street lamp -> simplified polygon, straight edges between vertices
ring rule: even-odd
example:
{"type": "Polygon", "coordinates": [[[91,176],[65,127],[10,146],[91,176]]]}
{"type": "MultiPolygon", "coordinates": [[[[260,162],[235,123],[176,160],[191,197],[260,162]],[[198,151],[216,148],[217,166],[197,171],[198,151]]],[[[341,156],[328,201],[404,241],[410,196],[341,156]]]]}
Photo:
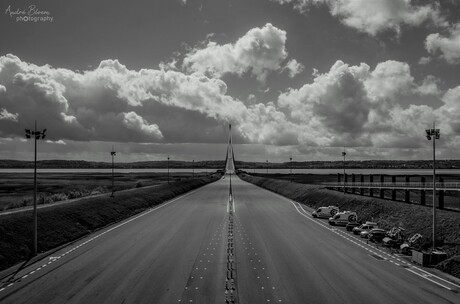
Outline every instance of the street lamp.
{"type": "Polygon", "coordinates": [[[440,129],[436,129],[435,126],[435,122],[433,122],[433,128],[431,129],[427,129],[426,132],[426,136],[428,140],[434,139],[433,140],[433,193],[433,227],[432,231],[433,237],[433,252],[436,248],[435,240],[436,234],[436,183],[435,185],[436,179],[436,174],[435,153],[435,145],[436,139],[440,139],[440,129]]]}
{"type": "Polygon", "coordinates": [[[289,165],[290,169],[290,176],[291,174],[290,178],[290,182],[292,182],[292,154],[290,157],[290,161],[289,165]]]}
{"type": "Polygon", "coordinates": [[[344,180],[344,185],[343,192],[345,195],[346,191],[345,184],[346,177],[345,173],[346,175],[345,170],[345,158],[346,156],[345,147],[343,153],[342,151],[343,160],[343,164],[344,180]]]}
{"type": "Polygon", "coordinates": [[[33,215],[34,219],[33,240],[33,256],[37,255],[38,243],[38,226],[37,207],[37,203],[36,199],[37,195],[37,140],[44,139],[46,135],[46,128],[42,131],[37,131],[37,123],[35,119],[34,126],[34,132],[29,129],[25,129],[25,135],[27,139],[34,138],[34,191],[33,200],[34,204],[33,215]]]}
{"type": "Polygon", "coordinates": [[[170,180],[169,164],[170,157],[168,154],[167,161],[167,180],[168,184],[170,183],[169,178],[170,180]]]}
{"type": "Polygon", "coordinates": [[[268,175],[268,160],[266,160],[266,172],[268,175]]]}
{"type": "Polygon", "coordinates": [[[115,150],[114,152],[114,147],[112,146],[111,156],[112,160],[112,192],[110,197],[114,198],[114,158],[116,154],[115,150]]]}

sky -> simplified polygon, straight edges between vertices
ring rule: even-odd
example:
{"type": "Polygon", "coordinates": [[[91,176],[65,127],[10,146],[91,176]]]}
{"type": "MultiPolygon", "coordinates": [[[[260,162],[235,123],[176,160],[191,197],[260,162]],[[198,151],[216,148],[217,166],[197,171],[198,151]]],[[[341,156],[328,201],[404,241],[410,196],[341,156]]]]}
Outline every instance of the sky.
{"type": "Polygon", "coordinates": [[[33,143],[24,137],[24,129],[33,129],[35,119],[39,130],[46,129],[46,138],[38,142],[39,159],[64,159],[98,161],[110,161],[112,145],[120,162],[164,160],[169,156],[176,160],[225,160],[228,126],[232,125],[233,146],[236,160],[272,162],[330,160],[340,160],[344,148],[350,160],[388,159],[413,160],[432,158],[432,143],[425,138],[425,131],[435,123],[442,136],[436,142],[436,156],[441,159],[459,159],[460,153],[460,2],[456,0],[186,0],[129,1],[113,0],[67,2],[55,0],[27,1],[1,0],[0,8],[0,159],[33,159],[33,143]]]}

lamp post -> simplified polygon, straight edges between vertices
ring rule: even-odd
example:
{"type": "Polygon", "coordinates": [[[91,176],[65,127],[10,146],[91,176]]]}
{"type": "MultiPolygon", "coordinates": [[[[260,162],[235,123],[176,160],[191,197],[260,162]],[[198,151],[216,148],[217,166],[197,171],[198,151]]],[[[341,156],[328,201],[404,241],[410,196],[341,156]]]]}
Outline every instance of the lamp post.
{"type": "Polygon", "coordinates": [[[169,180],[170,178],[169,163],[170,157],[168,154],[167,161],[167,181],[169,185],[170,182],[169,180]]]}
{"type": "Polygon", "coordinates": [[[433,252],[436,248],[436,215],[436,173],[435,152],[435,145],[436,139],[440,139],[440,129],[436,129],[435,126],[435,122],[433,122],[433,128],[431,129],[427,129],[426,132],[426,136],[428,140],[432,139],[433,147],[433,201],[432,205],[433,209],[433,226],[432,230],[433,238],[433,252]]]}
{"type": "Polygon", "coordinates": [[[268,160],[266,160],[266,172],[268,175],[268,160]]]}
{"type": "Polygon", "coordinates": [[[34,138],[34,189],[33,200],[34,204],[33,213],[34,222],[33,237],[33,256],[37,255],[38,247],[38,226],[37,207],[37,203],[36,199],[37,195],[37,140],[45,138],[46,134],[45,134],[47,129],[40,131],[37,130],[37,123],[35,119],[34,126],[34,132],[29,129],[25,129],[25,135],[27,139],[34,138]]]}
{"type": "Polygon", "coordinates": [[[116,151],[115,153],[114,148],[112,145],[112,151],[110,152],[112,160],[112,192],[110,197],[114,198],[114,158],[116,155],[116,151]]]}
{"type": "Polygon", "coordinates": [[[290,158],[290,174],[292,174],[292,155],[290,158]]]}
{"type": "Polygon", "coordinates": [[[345,148],[343,152],[342,151],[343,160],[343,164],[344,184],[343,192],[345,195],[346,191],[345,184],[346,177],[345,173],[346,175],[345,170],[345,159],[346,155],[345,148]]]}

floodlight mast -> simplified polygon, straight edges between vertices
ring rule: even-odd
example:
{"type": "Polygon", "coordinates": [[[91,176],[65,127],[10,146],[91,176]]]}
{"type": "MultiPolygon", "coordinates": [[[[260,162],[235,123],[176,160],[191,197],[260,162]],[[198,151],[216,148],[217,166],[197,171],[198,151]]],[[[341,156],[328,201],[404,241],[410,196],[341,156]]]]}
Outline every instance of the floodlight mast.
{"type": "Polygon", "coordinates": [[[433,127],[434,128],[425,130],[427,139],[432,140],[433,146],[432,150],[433,154],[433,196],[432,194],[433,199],[432,206],[433,210],[432,214],[433,220],[433,224],[432,231],[433,239],[432,250],[435,251],[436,249],[436,162],[435,153],[436,143],[436,139],[440,139],[440,129],[436,129],[435,126],[435,122],[433,122],[433,127]]]}
{"type": "Polygon", "coordinates": [[[168,154],[167,161],[167,180],[168,184],[170,183],[169,179],[170,179],[169,167],[169,163],[170,157],[168,154]]]}
{"type": "Polygon", "coordinates": [[[345,158],[346,156],[345,147],[343,153],[342,151],[343,161],[343,169],[344,179],[343,177],[344,183],[343,191],[344,195],[346,193],[345,182],[346,178],[345,165],[345,158]]]}
{"type": "Polygon", "coordinates": [[[37,140],[43,139],[46,137],[46,133],[47,129],[40,131],[37,130],[37,122],[35,119],[34,124],[34,132],[29,129],[25,129],[25,135],[27,139],[31,139],[33,135],[34,143],[34,189],[33,200],[34,204],[33,213],[33,249],[32,255],[35,256],[38,251],[38,222],[37,199],[37,140]]]}
{"type": "Polygon", "coordinates": [[[114,158],[116,155],[116,151],[115,153],[114,148],[112,145],[112,151],[109,153],[111,153],[112,163],[112,192],[110,197],[114,198],[114,158]]]}

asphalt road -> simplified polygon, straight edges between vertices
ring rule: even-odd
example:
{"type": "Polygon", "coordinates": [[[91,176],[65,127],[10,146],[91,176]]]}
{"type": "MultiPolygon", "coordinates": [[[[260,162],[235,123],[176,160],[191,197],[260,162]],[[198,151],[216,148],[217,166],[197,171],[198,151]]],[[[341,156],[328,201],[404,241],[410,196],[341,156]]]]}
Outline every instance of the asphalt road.
{"type": "Polygon", "coordinates": [[[232,296],[240,303],[460,303],[460,288],[382,251],[354,237],[342,228],[332,229],[322,220],[314,220],[299,206],[284,198],[233,177],[234,212],[232,216],[228,213],[229,176],[223,179],[126,221],[103,230],[57,252],[51,257],[26,267],[12,277],[0,283],[0,303],[223,303],[232,296]],[[229,268],[233,269],[234,281],[227,281],[229,268]],[[230,267],[229,260],[236,261],[230,267]]]}

